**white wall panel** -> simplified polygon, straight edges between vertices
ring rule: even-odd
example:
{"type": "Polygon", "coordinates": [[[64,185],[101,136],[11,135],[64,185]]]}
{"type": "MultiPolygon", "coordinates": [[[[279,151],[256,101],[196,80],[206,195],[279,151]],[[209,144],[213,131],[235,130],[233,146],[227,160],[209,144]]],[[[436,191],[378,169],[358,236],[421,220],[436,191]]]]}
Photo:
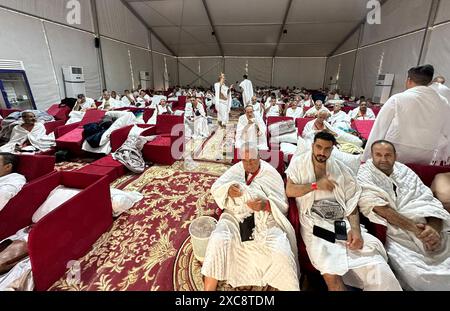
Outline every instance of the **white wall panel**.
{"type": "Polygon", "coordinates": [[[219,76],[222,71],[223,63],[222,58],[179,58],[180,84],[183,85],[191,84],[192,85],[199,85],[206,88],[210,88],[213,84],[217,82],[219,76]],[[196,74],[200,75],[202,78],[200,80],[196,74]]]}
{"type": "Polygon", "coordinates": [[[164,88],[164,57],[166,56],[159,54],[155,53],[151,53],[153,54],[153,64],[154,84],[154,89],[157,90],[163,90],[164,88]]]}
{"type": "Polygon", "coordinates": [[[99,23],[99,28],[100,34],[112,38],[143,47],[149,48],[148,31],[145,25],[144,25],[122,4],[120,0],[96,0],[99,23]]]}
{"type": "Polygon", "coordinates": [[[304,87],[310,89],[317,89],[322,87],[326,62],[326,58],[275,58],[274,71],[274,80],[273,82],[274,86],[279,86],[284,87],[289,86],[304,87]]]}
{"type": "Polygon", "coordinates": [[[39,109],[46,109],[52,104],[60,102],[59,90],[54,73],[48,48],[46,42],[42,23],[40,20],[13,13],[0,9],[0,59],[15,60],[23,61],[27,75],[36,104],[39,109]]]}
{"type": "Polygon", "coordinates": [[[386,2],[382,7],[381,12],[381,24],[377,25],[365,25],[364,33],[362,42],[362,46],[372,43],[387,39],[426,27],[432,0],[396,0],[386,2]]]}
{"type": "Polygon", "coordinates": [[[392,40],[366,48],[360,50],[357,58],[353,88],[353,95],[359,96],[363,95],[372,99],[375,84],[378,73],[391,73],[395,74],[395,79],[392,94],[395,94],[404,91],[407,72],[410,68],[416,66],[419,58],[420,49],[424,34],[424,31],[417,33],[392,40]]]}
{"type": "MultiPolygon", "coordinates": [[[[136,89],[140,83],[140,71],[145,71],[152,72],[151,61],[151,55],[149,51],[130,46],[128,48],[130,52],[134,83],[132,86],[133,89],[136,89]]],[[[121,94],[125,89],[120,89],[121,94]]]]}
{"type": "Polygon", "coordinates": [[[158,52],[163,53],[170,55],[172,55],[172,53],[168,50],[167,49],[152,33],[151,35],[151,49],[158,52]]]}
{"type": "Polygon", "coordinates": [[[269,86],[271,82],[272,64],[272,58],[231,58],[226,57],[225,60],[225,71],[227,79],[229,85],[234,84],[238,81],[240,82],[243,80],[243,76],[246,72],[247,65],[248,63],[248,75],[254,86],[269,86]]]}
{"type": "Polygon", "coordinates": [[[329,88],[330,78],[337,79],[337,86],[341,94],[347,95],[351,95],[351,86],[354,67],[356,54],[356,51],[347,53],[337,56],[330,57],[328,61],[327,70],[325,76],[325,87],[329,88]]]}
{"type": "MultiPolygon", "coordinates": [[[[432,31],[430,43],[426,57],[425,62],[434,65],[436,75],[443,75],[450,82],[450,64],[449,60],[450,50],[450,24],[440,26],[436,27],[432,31]]],[[[447,86],[450,85],[447,81],[447,86]]]]}
{"type": "Polygon", "coordinates": [[[177,59],[174,57],[168,57],[166,58],[167,62],[169,76],[170,84],[171,87],[178,85],[179,85],[178,76],[178,68],[177,59]]]}
{"type": "Polygon", "coordinates": [[[115,41],[104,38],[102,38],[101,41],[105,75],[106,83],[106,88],[109,90],[114,90],[118,92],[131,88],[132,84],[131,77],[130,63],[128,54],[129,46],[115,41]]]}
{"type": "Polygon", "coordinates": [[[346,52],[357,48],[361,29],[364,27],[360,26],[343,44],[339,48],[334,54],[338,54],[346,52]]]}
{"type": "Polygon", "coordinates": [[[101,84],[98,60],[97,51],[94,45],[94,35],[89,33],[75,30],[65,27],[50,23],[44,22],[49,44],[51,51],[56,74],[59,82],[60,95],[63,97],[65,96],[62,71],[62,66],[82,66],[84,70],[84,74],[86,82],[86,95],[93,98],[97,98],[101,92],[101,84]]]}
{"type": "Polygon", "coordinates": [[[67,17],[72,15],[71,14],[73,6],[65,7],[70,2],[67,0],[0,0],[0,4],[6,7],[53,21],[73,26],[73,27],[93,32],[93,22],[91,10],[90,0],[77,0],[80,4],[80,24],[69,24],[67,17]]]}
{"type": "Polygon", "coordinates": [[[439,6],[437,15],[436,19],[436,23],[441,23],[450,20],[450,0],[440,0],[440,4],[439,6]]]}

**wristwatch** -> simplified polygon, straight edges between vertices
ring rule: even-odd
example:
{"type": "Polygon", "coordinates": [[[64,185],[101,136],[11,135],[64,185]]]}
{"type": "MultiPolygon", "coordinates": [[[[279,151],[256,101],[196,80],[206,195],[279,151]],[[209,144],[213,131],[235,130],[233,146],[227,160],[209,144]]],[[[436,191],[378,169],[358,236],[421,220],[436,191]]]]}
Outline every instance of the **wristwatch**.
{"type": "Polygon", "coordinates": [[[316,182],[313,182],[311,185],[311,190],[315,191],[318,190],[318,186],[316,182]]]}

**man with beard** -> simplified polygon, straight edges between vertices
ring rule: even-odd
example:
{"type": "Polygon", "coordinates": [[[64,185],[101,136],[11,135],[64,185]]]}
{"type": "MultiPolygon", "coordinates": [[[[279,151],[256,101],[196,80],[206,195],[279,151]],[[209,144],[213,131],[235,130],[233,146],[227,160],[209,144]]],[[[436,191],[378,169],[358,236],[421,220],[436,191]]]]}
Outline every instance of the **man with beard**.
{"type": "Polygon", "coordinates": [[[323,276],[329,290],[334,291],[346,290],[346,285],[368,290],[402,290],[387,262],[387,255],[381,242],[363,229],[360,225],[357,204],[361,193],[361,189],[352,173],[344,164],[330,156],[336,141],[335,137],[327,132],[320,132],[315,136],[312,151],[301,154],[293,159],[286,173],[288,180],[286,193],[288,197],[296,198],[297,206],[299,210],[302,237],[312,264],[323,276]]]}

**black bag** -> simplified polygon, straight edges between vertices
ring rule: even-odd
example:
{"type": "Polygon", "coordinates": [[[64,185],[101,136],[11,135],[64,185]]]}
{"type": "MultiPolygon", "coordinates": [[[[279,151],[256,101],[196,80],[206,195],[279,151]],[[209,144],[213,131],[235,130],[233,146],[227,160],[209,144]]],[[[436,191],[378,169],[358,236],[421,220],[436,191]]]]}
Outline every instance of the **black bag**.
{"type": "Polygon", "coordinates": [[[243,242],[245,242],[253,240],[253,236],[252,238],[254,227],[255,229],[255,217],[253,213],[252,215],[244,219],[243,223],[239,223],[240,233],[242,243],[243,242]]]}

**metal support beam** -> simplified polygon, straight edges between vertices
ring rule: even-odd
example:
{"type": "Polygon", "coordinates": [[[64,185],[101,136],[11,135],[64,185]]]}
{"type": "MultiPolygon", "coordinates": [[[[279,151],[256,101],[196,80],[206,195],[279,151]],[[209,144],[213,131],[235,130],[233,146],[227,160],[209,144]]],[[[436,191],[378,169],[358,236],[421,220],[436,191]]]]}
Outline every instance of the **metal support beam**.
{"type": "Polygon", "coordinates": [[[128,2],[124,0],[120,0],[125,7],[139,20],[144,24],[147,28],[161,43],[167,50],[175,56],[177,56],[173,50],[156,34],[152,28],[136,11],[128,2]]]}
{"type": "Polygon", "coordinates": [[[283,21],[279,34],[278,38],[277,43],[274,50],[273,57],[275,57],[277,53],[278,49],[280,43],[285,29],[286,23],[290,10],[293,0],[289,0],[288,4],[286,8],[284,16],[283,21]]]}
{"type": "Polygon", "coordinates": [[[224,53],[222,45],[217,32],[213,21],[207,4],[206,1],[207,0],[202,0],[202,2],[204,6],[206,12],[212,29],[218,45],[220,50],[221,56],[224,56],[224,53]]]}
{"type": "Polygon", "coordinates": [[[428,51],[429,44],[431,39],[432,29],[436,20],[437,12],[438,14],[438,9],[440,4],[440,0],[432,0],[426,28],[422,43],[420,52],[417,65],[418,65],[422,64],[425,60],[426,55],[428,51]]]}
{"type": "MultiPolygon", "coordinates": [[[[107,88],[106,81],[104,65],[102,50],[102,45],[100,41],[100,45],[97,51],[97,55],[100,68],[100,74],[102,89],[106,89],[107,88]]],[[[94,29],[95,35],[98,40],[100,40],[100,36],[98,19],[98,15],[96,2],[95,0],[91,0],[91,6],[93,19],[94,29]]]]}

